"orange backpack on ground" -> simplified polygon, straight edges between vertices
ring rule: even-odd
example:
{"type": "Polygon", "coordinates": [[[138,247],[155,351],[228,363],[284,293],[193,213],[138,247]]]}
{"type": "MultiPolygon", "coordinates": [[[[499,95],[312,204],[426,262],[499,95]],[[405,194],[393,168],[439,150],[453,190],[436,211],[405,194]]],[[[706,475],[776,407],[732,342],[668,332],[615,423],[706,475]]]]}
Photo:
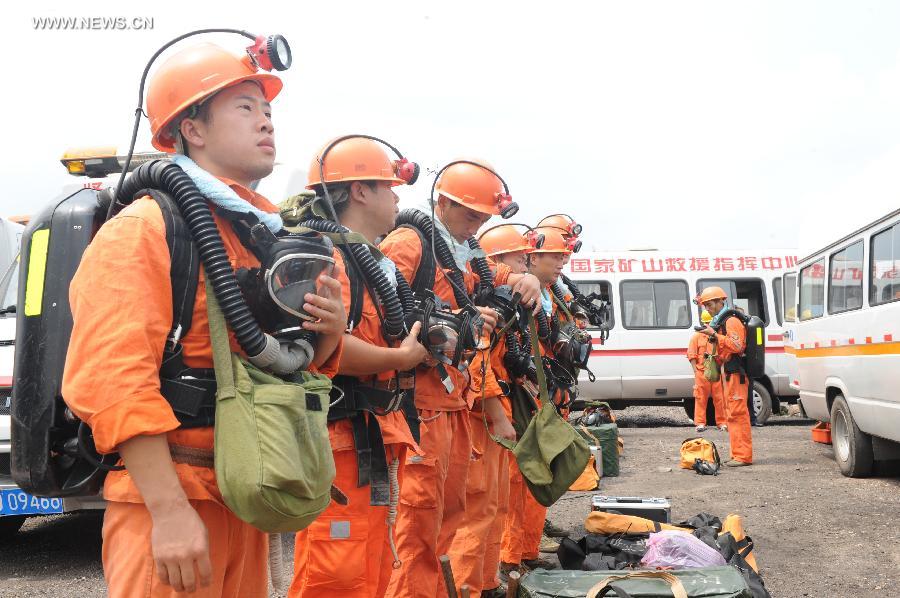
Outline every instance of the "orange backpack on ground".
{"type": "Polygon", "coordinates": [[[711,441],[701,437],[695,437],[684,440],[681,446],[680,453],[680,467],[684,469],[693,469],[696,458],[712,463],[717,466],[722,464],[715,444],[711,441]]]}

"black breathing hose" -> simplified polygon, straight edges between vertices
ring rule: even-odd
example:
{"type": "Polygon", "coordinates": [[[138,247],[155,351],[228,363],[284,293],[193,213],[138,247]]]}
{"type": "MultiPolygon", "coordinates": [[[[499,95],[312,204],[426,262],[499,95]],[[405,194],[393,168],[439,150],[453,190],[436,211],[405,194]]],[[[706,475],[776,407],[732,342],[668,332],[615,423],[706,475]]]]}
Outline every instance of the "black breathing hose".
{"type": "MultiPolygon", "coordinates": [[[[452,282],[451,286],[458,308],[470,304],[471,300],[465,292],[465,284],[462,273],[455,264],[453,255],[446,243],[440,235],[436,234],[432,220],[427,214],[415,209],[407,209],[400,212],[396,221],[396,226],[409,225],[421,231],[427,238],[434,239],[434,249],[441,267],[448,270],[447,275],[452,282]]],[[[423,254],[428,249],[423,246],[423,254]]]]}
{"type": "MultiPolygon", "coordinates": [[[[489,266],[487,259],[483,257],[476,257],[471,259],[471,262],[473,269],[480,279],[480,284],[489,287],[494,287],[494,276],[489,266]]],[[[471,249],[476,250],[483,251],[477,240],[473,237],[468,240],[468,244],[471,249]]]]}
{"type": "Polygon", "coordinates": [[[265,335],[246,304],[225,249],[223,242],[206,199],[189,176],[178,166],[169,160],[154,160],[137,167],[132,174],[123,181],[118,197],[129,203],[145,189],[158,189],[171,195],[177,204],[190,231],[206,273],[225,318],[234,333],[239,344],[248,356],[256,356],[262,353],[267,343],[265,335]]]}
{"type": "Polygon", "coordinates": [[[560,280],[562,281],[572,294],[573,298],[578,299],[584,299],[584,296],[578,288],[576,283],[569,278],[564,274],[560,273],[560,280]]]}
{"type": "Polygon", "coordinates": [[[560,288],[559,284],[553,284],[550,288],[553,294],[560,304],[565,304],[565,299],[560,288]]]}
{"type": "Polygon", "coordinates": [[[396,271],[397,285],[396,293],[403,307],[404,313],[409,314],[415,309],[415,296],[408,282],[399,270],[398,268],[396,271]]]}
{"type": "Polygon", "coordinates": [[[551,333],[551,327],[546,313],[543,308],[540,308],[535,316],[537,324],[539,338],[543,341],[550,339],[551,333]]]}
{"type": "MultiPolygon", "coordinates": [[[[392,287],[387,277],[380,267],[368,248],[363,243],[353,243],[348,245],[349,250],[362,270],[361,274],[372,284],[384,310],[384,330],[387,335],[394,338],[399,337],[405,331],[404,308],[396,290],[392,287]]],[[[346,228],[332,221],[320,218],[313,218],[301,222],[298,226],[311,229],[321,233],[340,234],[350,232],[346,228]]]]}

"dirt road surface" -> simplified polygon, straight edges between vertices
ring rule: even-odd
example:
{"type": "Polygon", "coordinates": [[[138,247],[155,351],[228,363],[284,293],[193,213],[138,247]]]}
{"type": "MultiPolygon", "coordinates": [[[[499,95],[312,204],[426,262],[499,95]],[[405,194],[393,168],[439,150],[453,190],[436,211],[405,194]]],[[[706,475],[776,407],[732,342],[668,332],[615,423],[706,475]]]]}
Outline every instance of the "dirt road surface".
{"type": "MultiPolygon", "coordinates": [[[[620,477],[603,479],[600,493],[624,496],[667,496],[673,502],[673,519],[677,521],[704,511],[723,517],[732,511],[744,515],[746,528],[755,541],[757,558],[768,588],[775,598],[810,596],[816,598],[900,596],[900,478],[895,467],[874,478],[854,480],[841,476],[832,458],[831,447],[810,442],[810,421],[784,417],[773,418],[767,427],[753,429],[755,463],[751,468],[725,469],[719,477],[700,476],[678,468],[678,449],[683,439],[695,435],[681,409],[648,407],[617,412],[625,448],[620,477]]],[[[96,512],[29,520],[13,540],[0,543],[0,597],[36,596],[57,598],[105,596],[100,559],[100,516],[96,512]]],[[[569,493],[551,509],[551,519],[558,525],[577,532],[589,510],[591,493],[569,493]]],[[[727,434],[713,430],[706,433],[727,456],[727,434]]],[[[283,536],[288,572],[292,556],[292,538],[283,536]]]]}

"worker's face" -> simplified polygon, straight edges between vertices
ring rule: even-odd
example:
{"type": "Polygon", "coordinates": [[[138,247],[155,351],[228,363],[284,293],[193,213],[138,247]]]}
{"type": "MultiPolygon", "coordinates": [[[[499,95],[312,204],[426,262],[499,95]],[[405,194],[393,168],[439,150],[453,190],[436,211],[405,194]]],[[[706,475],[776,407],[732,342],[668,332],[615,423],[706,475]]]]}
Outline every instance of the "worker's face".
{"type": "Polygon", "coordinates": [[[378,236],[383,236],[390,232],[395,226],[396,217],[399,212],[399,198],[390,183],[385,181],[377,181],[372,185],[360,182],[354,182],[351,186],[351,199],[363,208],[367,223],[373,224],[373,229],[378,231],[378,236]]]}
{"type": "Polygon", "coordinates": [[[705,302],[701,305],[709,312],[711,316],[715,317],[723,308],[725,303],[724,300],[718,299],[705,302]]]}
{"type": "Polygon", "coordinates": [[[191,157],[212,174],[233,179],[245,185],[268,176],[273,170],[275,159],[274,127],[271,118],[271,107],[258,84],[248,81],[224,89],[209,100],[208,117],[205,121],[199,118],[185,119],[181,125],[182,134],[187,142],[191,157]]]}
{"type": "Polygon", "coordinates": [[[522,274],[527,272],[528,268],[527,254],[523,251],[516,251],[494,256],[493,259],[508,266],[513,274],[522,274]]]}
{"type": "Polygon", "coordinates": [[[440,219],[457,242],[462,243],[473,237],[482,226],[491,218],[491,214],[485,214],[474,210],[441,196],[438,201],[438,214],[440,219]]]}
{"type": "Polygon", "coordinates": [[[555,283],[564,268],[566,253],[560,252],[544,252],[531,254],[530,259],[531,264],[529,269],[530,273],[537,277],[541,284],[545,286],[555,283]]]}

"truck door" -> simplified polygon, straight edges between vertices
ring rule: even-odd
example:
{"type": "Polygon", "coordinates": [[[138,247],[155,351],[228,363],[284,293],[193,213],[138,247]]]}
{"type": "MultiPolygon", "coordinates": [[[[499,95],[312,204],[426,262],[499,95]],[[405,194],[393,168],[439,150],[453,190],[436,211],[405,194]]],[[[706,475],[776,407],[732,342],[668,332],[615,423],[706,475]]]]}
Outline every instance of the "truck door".
{"type": "Polygon", "coordinates": [[[612,284],[610,280],[596,279],[598,280],[577,280],[578,289],[586,296],[595,293],[610,304],[611,316],[609,331],[609,336],[602,345],[600,330],[596,328],[589,328],[593,338],[592,354],[588,364],[595,377],[595,382],[590,382],[588,372],[580,371],[579,380],[580,395],[586,399],[614,400],[622,398],[622,384],[620,358],[617,353],[612,351],[622,343],[621,334],[617,334],[616,325],[616,316],[612,284]]]}

